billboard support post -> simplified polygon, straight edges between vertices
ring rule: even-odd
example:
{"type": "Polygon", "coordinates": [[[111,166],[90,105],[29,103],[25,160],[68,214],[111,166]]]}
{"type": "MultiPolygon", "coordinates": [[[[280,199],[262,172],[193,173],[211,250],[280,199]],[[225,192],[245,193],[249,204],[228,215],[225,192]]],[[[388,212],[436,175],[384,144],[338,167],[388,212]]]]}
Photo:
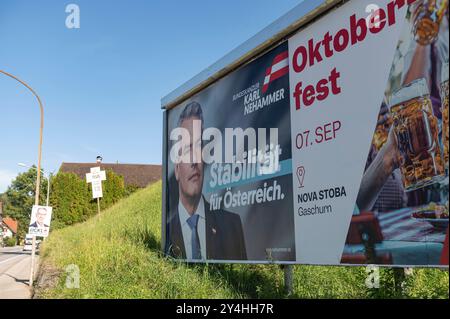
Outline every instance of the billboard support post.
{"type": "Polygon", "coordinates": [[[163,141],[162,164],[162,216],[161,223],[162,221],[161,228],[161,250],[165,253],[166,237],[166,225],[167,219],[166,221],[167,211],[167,170],[167,149],[168,151],[167,142],[168,138],[167,133],[167,119],[168,121],[167,111],[163,111],[163,141]]]}
{"type": "Polygon", "coordinates": [[[406,278],[405,273],[406,268],[394,268],[393,271],[394,283],[394,287],[396,295],[399,296],[403,297],[403,285],[405,281],[406,278]]]}
{"type": "Polygon", "coordinates": [[[287,296],[291,296],[293,291],[293,266],[291,265],[284,265],[283,269],[284,273],[284,275],[285,291],[287,296]]]}
{"type": "Polygon", "coordinates": [[[97,198],[97,205],[98,217],[100,221],[101,219],[101,218],[100,211],[101,213],[100,208],[100,198],[97,198]]]}
{"type": "Polygon", "coordinates": [[[31,261],[30,273],[29,286],[31,287],[33,285],[34,275],[35,257],[36,247],[36,237],[34,234],[32,237],[32,244],[31,261]]]}
{"type": "Polygon", "coordinates": [[[105,171],[101,171],[101,167],[95,167],[90,169],[90,173],[86,173],[86,179],[87,183],[91,183],[92,187],[92,191],[93,197],[97,202],[97,207],[99,219],[101,218],[100,213],[100,198],[103,197],[102,185],[102,181],[106,181],[106,173],[105,171]]]}

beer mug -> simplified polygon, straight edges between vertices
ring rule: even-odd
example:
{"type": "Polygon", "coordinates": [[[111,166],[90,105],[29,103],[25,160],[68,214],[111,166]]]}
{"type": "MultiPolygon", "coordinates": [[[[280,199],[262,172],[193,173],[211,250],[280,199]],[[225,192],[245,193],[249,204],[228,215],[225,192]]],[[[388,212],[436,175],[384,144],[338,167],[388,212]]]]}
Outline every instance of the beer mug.
{"type": "Polygon", "coordinates": [[[378,123],[376,127],[375,133],[373,139],[373,144],[376,150],[379,151],[386,142],[388,138],[390,128],[392,124],[392,119],[391,115],[388,113],[384,115],[379,115],[378,119],[378,123]]]}
{"type": "Polygon", "coordinates": [[[423,0],[418,2],[419,3],[417,8],[418,12],[414,22],[414,31],[415,39],[419,44],[424,45],[428,45],[434,42],[438,38],[439,29],[443,16],[444,16],[448,6],[448,0],[423,0]]]}
{"type": "Polygon", "coordinates": [[[441,101],[442,123],[442,139],[444,158],[445,166],[448,171],[449,165],[449,63],[447,62],[443,64],[441,74],[441,91],[440,89],[441,97],[441,101]]]}
{"type": "Polygon", "coordinates": [[[426,79],[419,79],[404,87],[399,90],[392,95],[390,101],[390,111],[392,115],[393,122],[393,126],[398,148],[398,158],[402,175],[403,184],[406,191],[414,190],[434,183],[441,180],[445,177],[445,173],[438,135],[439,131],[437,119],[433,112],[431,101],[427,84],[426,79]]]}

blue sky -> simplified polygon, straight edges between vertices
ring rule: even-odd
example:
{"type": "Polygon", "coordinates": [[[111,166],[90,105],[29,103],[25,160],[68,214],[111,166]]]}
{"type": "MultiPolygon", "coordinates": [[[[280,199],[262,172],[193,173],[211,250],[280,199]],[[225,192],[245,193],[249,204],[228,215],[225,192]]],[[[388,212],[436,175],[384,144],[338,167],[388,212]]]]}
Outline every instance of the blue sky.
{"type": "MultiPolygon", "coordinates": [[[[197,0],[186,1],[140,0],[75,0],[71,1],[49,0],[30,1],[24,0],[0,0],[0,69],[15,74],[27,82],[39,93],[45,104],[45,124],[43,154],[43,167],[48,171],[57,170],[62,162],[94,162],[96,155],[102,155],[105,162],[136,163],[161,163],[162,114],[159,99],[211,64],[298,4],[302,0],[237,0],[219,1],[197,0]],[[67,15],[64,8],[71,3],[77,4],[81,11],[81,29],[66,29],[65,22],[67,15]]],[[[0,192],[4,191],[12,178],[25,169],[18,166],[18,162],[32,164],[37,162],[39,115],[38,106],[32,95],[16,82],[0,74],[0,192]]]]}

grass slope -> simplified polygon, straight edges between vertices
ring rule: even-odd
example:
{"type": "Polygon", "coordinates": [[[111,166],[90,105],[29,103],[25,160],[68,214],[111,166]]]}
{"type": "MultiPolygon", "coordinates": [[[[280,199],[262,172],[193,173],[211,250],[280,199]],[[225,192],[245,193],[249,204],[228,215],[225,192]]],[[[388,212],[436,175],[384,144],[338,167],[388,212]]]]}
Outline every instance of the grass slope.
{"type": "MultiPolygon", "coordinates": [[[[190,265],[181,263],[162,257],[159,251],[161,231],[161,183],[159,182],[132,195],[101,214],[83,223],[53,232],[43,246],[41,254],[44,266],[60,269],[59,279],[55,287],[38,289],[37,294],[40,298],[252,298],[284,298],[283,273],[278,265],[190,265]],[[66,275],[65,268],[73,263],[80,268],[80,289],[65,289],[66,275]]],[[[380,273],[381,283],[380,289],[367,289],[365,283],[367,275],[364,268],[295,266],[294,274],[294,298],[383,298],[396,297],[393,287],[393,270],[382,269],[380,273]]],[[[439,270],[414,270],[414,275],[409,277],[404,286],[403,296],[415,298],[449,298],[449,279],[448,272],[439,270]]]]}

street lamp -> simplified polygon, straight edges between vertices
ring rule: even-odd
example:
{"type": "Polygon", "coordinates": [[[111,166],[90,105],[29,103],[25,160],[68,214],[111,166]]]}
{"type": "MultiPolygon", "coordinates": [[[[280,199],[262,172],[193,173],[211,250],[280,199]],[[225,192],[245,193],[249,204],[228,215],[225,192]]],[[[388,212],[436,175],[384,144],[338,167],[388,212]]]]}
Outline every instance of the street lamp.
{"type": "MultiPolygon", "coordinates": [[[[36,98],[38,102],[40,110],[40,130],[39,137],[38,160],[37,175],[36,184],[35,201],[35,205],[39,205],[39,199],[41,171],[42,144],[43,139],[44,117],[44,110],[43,105],[40,98],[37,94],[28,84],[21,80],[17,77],[7,72],[0,70],[0,74],[1,73],[17,81],[28,89],[36,98]]],[[[36,236],[33,236],[32,247],[31,262],[30,277],[29,284],[31,287],[33,283],[34,269],[35,250],[36,242],[36,236]]]]}

